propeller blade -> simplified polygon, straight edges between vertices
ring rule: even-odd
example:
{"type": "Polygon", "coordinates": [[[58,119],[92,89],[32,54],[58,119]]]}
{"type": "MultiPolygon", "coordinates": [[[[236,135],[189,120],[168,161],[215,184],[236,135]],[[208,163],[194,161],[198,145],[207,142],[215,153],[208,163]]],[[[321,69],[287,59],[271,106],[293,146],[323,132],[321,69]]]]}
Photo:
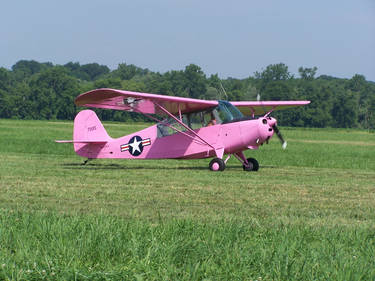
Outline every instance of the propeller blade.
{"type": "Polygon", "coordinates": [[[285,140],[283,144],[282,143],[282,148],[285,150],[287,146],[287,142],[285,140]]]}
{"type": "Polygon", "coordinates": [[[278,137],[280,141],[282,144],[282,148],[285,149],[286,149],[287,145],[287,143],[284,139],[281,133],[276,125],[274,125],[272,126],[274,131],[278,137]]]}

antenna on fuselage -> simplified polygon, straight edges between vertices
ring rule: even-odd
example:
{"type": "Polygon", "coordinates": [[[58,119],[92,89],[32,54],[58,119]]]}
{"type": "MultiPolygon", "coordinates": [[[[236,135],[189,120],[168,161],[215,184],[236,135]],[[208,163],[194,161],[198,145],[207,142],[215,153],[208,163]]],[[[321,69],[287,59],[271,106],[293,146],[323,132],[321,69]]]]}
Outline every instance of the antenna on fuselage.
{"type": "Polygon", "coordinates": [[[267,113],[266,109],[261,101],[261,96],[259,92],[257,94],[257,102],[261,102],[260,103],[262,106],[262,108],[265,115],[267,113]]]}
{"type": "Polygon", "coordinates": [[[225,96],[227,101],[228,101],[228,97],[226,92],[221,82],[220,83],[220,87],[221,91],[225,96]]]}

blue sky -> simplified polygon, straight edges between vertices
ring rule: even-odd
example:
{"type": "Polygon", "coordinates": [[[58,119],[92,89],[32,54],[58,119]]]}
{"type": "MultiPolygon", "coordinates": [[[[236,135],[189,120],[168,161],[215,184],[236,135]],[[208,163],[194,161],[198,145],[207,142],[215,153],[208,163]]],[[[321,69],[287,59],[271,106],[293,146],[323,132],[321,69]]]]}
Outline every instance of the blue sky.
{"type": "Polygon", "coordinates": [[[289,70],[294,74],[298,73],[298,67],[318,67],[318,75],[324,74],[345,78],[350,78],[357,73],[364,75],[369,80],[375,81],[375,0],[333,0],[329,1],[317,0],[313,1],[293,0],[289,1],[275,0],[254,1],[236,0],[229,1],[215,0],[165,0],[155,1],[135,0],[131,1],[121,0],[60,0],[15,0],[2,2],[0,10],[0,67],[9,68],[20,59],[32,59],[42,62],[50,61],[55,64],[64,64],[70,61],[84,63],[97,62],[115,69],[119,63],[126,63],[161,72],[182,69],[191,62],[199,65],[207,75],[218,73],[221,78],[233,77],[244,78],[264,69],[267,65],[282,62],[289,66],[289,70]]]}

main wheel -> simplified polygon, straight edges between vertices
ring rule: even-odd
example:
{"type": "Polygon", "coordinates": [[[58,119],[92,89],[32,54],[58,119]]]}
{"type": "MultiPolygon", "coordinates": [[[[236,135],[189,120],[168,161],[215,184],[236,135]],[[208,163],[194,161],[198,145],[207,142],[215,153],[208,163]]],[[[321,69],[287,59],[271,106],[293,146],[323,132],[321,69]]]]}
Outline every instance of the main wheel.
{"type": "Polygon", "coordinates": [[[253,158],[248,158],[247,160],[249,165],[248,166],[244,165],[243,166],[243,170],[246,171],[258,171],[259,169],[259,164],[257,160],[253,158]]]}
{"type": "Polygon", "coordinates": [[[223,171],[225,168],[225,163],[222,159],[218,158],[215,158],[211,160],[209,164],[209,167],[211,171],[223,171]]]}

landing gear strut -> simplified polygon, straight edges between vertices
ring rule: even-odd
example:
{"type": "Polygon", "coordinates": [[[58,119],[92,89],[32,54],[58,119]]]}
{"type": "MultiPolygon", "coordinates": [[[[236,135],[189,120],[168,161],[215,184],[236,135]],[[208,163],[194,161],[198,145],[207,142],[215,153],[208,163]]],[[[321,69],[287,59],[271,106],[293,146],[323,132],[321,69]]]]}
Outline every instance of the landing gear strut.
{"type": "Polygon", "coordinates": [[[259,165],[258,161],[254,158],[246,158],[243,152],[242,151],[234,154],[235,157],[242,163],[244,172],[245,171],[258,171],[259,169],[259,165]]]}

